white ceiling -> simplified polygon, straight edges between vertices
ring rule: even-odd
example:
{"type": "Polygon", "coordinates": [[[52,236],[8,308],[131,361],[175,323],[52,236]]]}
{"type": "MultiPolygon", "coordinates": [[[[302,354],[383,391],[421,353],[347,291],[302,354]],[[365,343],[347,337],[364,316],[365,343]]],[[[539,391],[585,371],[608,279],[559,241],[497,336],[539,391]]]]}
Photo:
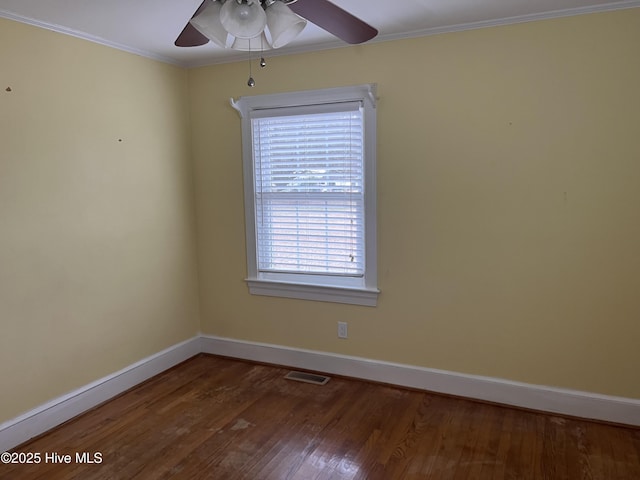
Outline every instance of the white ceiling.
{"type": "MultiPolygon", "coordinates": [[[[76,36],[155,59],[184,66],[195,66],[227,62],[246,58],[246,53],[217,47],[211,42],[204,46],[185,48],[175,47],[173,42],[202,0],[0,0],[0,16],[76,36]]],[[[378,29],[380,33],[372,42],[480,27],[623,8],[640,7],[640,0],[613,1],[603,0],[344,0],[331,0],[337,5],[378,29]]],[[[282,54],[337,47],[347,45],[325,31],[310,23],[295,41],[271,54],[282,54]]]]}

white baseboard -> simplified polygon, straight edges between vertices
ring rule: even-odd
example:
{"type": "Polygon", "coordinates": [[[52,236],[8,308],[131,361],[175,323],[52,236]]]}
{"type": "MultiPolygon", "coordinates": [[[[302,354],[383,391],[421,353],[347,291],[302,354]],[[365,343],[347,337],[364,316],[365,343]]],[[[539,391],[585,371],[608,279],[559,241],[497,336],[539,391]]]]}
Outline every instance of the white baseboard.
{"type": "Polygon", "coordinates": [[[106,401],[113,397],[199,353],[201,342],[198,336],[163,350],[125,368],[48,402],[9,421],[0,424],[0,452],[4,452],[106,401]]]}
{"type": "Polygon", "coordinates": [[[502,379],[465,374],[322,352],[202,335],[201,340],[201,352],[351,377],[452,395],[546,412],[636,426],[640,426],[640,400],[516,382],[502,379]]]}
{"type": "Polygon", "coordinates": [[[350,356],[202,335],[180,343],[133,364],[121,370],[48,402],[0,425],[0,452],[4,452],[41,434],[199,353],[206,353],[344,376],[458,396],[547,412],[636,426],[640,426],[640,400],[515,382],[501,379],[471,375],[350,356]]]}

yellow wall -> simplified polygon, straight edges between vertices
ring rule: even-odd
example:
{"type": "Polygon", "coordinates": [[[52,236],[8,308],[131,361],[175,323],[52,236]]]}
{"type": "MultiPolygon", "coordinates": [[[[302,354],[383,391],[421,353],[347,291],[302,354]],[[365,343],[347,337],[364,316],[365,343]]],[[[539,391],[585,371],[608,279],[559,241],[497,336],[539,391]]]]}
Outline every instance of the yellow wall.
{"type": "Polygon", "coordinates": [[[198,309],[192,172],[190,160],[187,71],[61,34],[0,19],[0,378],[0,422],[122,368],[198,333],[198,309]]]}
{"type": "Polygon", "coordinates": [[[190,337],[201,328],[203,333],[635,398],[639,398],[640,330],[640,221],[640,8],[269,59],[268,69],[254,72],[258,87],[246,88],[247,62],[186,70],[0,18],[0,379],[0,422],[190,337]],[[378,82],[378,183],[380,300],[377,308],[251,296],[246,292],[240,120],[227,101],[233,96],[330,87],[378,82]],[[349,321],[349,340],[336,339],[336,321],[349,321]]]}
{"type": "Polygon", "coordinates": [[[640,8],[390,42],[270,59],[267,70],[254,72],[258,86],[246,88],[247,62],[194,69],[189,72],[197,203],[202,329],[207,334],[284,345],[640,399],[640,320],[640,8]],[[243,280],[246,273],[239,115],[229,106],[229,97],[347,85],[376,81],[380,97],[378,111],[379,307],[373,308],[251,296],[243,280]],[[349,321],[349,340],[336,339],[336,321],[349,321]]]}

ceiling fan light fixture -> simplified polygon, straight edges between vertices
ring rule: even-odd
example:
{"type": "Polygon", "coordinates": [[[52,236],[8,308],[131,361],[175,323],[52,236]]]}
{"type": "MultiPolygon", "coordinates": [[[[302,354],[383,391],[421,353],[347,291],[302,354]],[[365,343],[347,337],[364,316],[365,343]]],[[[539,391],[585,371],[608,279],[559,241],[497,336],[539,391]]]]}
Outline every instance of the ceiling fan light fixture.
{"type": "Polygon", "coordinates": [[[305,28],[307,21],[293,12],[285,3],[280,0],[276,0],[266,6],[266,21],[271,36],[273,48],[279,48],[287,44],[295,38],[305,28]]]}
{"type": "Polygon", "coordinates": [[[227,0],[222,6],[220,13],[220,22],[224,28],[233,36],[246,39],[255,37],[259,35],[263,32],[266,25],[266,14],[259,1],[249,0],[227,0]]]}
{"type": "Polygon", "coordinates": [[[231,44],[231,48],[235,50],[242,51],[260,51],[272,49],[264,32],[259,35],[259,36],[247,39],[238,37],[234,39],[233,43],[231,44]]]}
{"type": "Polygon", "coordinates": [[[222,2],[215,0],[206,0],[206,5],[199,14],[193,17],[190,22],[197,30],[218,46],[225,48],[228,33],[223,26],[220,20],[220,13],[222,6],[222,2]]]}

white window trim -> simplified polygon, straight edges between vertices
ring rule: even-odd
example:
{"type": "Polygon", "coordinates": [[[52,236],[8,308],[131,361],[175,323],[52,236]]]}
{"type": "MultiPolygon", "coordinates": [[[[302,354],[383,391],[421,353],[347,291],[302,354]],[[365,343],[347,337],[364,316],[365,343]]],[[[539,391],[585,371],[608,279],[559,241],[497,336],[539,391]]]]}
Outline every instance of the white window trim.
{"type": "Polygon", "coordinates": [[[377,285],[376,169],[376,84],[365,84],[355,86],[287,93],[241,97],[236,100],[231,99],[231,105],[240,113],[242,124],[242,141],[244,180],[245,221],[247,254],[247,283],[251,294],[371,306],[376,306],[379,292],[377,285]],[[364,164],[365,246],[365,272],[362,284],[357,286],[349,285],[339,286],[313,283],[313,276],[305,275],[293,275],[289,278],[281,276],[276,279],[264,274],[259,274],[257,267],[257,256],[253,167],[253,151],[250,113],[255,110],[344,102],[360,101],[364,108],[364,164]]]}

